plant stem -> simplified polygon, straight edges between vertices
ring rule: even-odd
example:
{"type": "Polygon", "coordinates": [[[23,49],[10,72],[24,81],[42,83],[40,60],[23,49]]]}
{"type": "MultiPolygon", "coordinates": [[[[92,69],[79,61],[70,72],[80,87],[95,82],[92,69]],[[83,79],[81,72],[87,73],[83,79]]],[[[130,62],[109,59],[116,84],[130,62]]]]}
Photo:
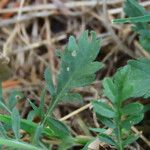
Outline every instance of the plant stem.
{"type": "Polygon", "coordinates": [[[122,138],[121,125],[120,126],[121,120],[121,115],[122,117],[120,109],[121,108],[121,104],[119,104],[121,103],[117,104],[117,113],[116,111],[117,115],[116,122],[117,129],[116,138],[117,136],[118,148],[119,150],[123,150],[124,149],[122,143],[122,138]]]}
{"type": "Polygon", "coordinates": [[[54,109],[57,103],[56,104],[56,100],[49,108],[42,122],[41,121],[41,125],[44,125],[49,115],[50,116],[51,116],[54,109]]]}

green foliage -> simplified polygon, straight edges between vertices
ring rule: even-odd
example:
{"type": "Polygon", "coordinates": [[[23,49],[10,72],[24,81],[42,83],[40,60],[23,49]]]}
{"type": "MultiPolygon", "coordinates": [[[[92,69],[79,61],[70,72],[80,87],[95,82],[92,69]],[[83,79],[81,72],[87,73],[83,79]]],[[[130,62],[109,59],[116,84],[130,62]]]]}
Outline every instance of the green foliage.
{"type": "Polygon", "coordinates": [[[133,84],[135,91],[134,89],[133,96],[136,97],[140,97],[144,96],[146,98],[150,97],[150,60],[145,58],[140,58],[140,59],[128,61],[130,62],[128,63],[130,66],[132,71],[130,77],[131,81],[133,84]]]}
{"type": "Polygon", "coordinates": [[[131,80],[131,76],[130,76],[134,71],[135,70],[131,70],[130,66],[125,66],[117,71],[115,75],[111,78],[106,78],[103,80],[104,94],[109,100],[109,103],[103,100],[93,101],[93,108],[97,115],[97,116],[102,123],[107,127],[112,129],[112,134],[110,135],[105,134],[105,129],[94,129],[94,131],[99,132],[99,136],[98,136],[100,140],[109,144],[120,150],[122,150],[129,144],[136,140],[138,136],[132,133],[131,131],[131,127],[135,124],[139,123],[143,118],[143,105],[137,102],[128,103],[127,99],[134,97],[132,93],[137,92],[136,86],[134,86],[134,84],[131,80]]]}
{"type": "MultiPolygon", "coordinates": [[[[139,5],[137,0],[125,0],[125,4],[124,8],[125,14],[129,17],[139,17],[143,16],[148,15],[148,11],[147,13],[145,9],[143,6],[139,5]]],[[[135,22],[134,30],[138,31],[137,32],[141,30],[148,30],[148,23],[142,22],[137,22],[136,24],[135,22]]]]}
{"type": "Polygon", "coordinates": [[[12,148],[10,149],[14,148],[20,150],[18,149],[27,150],[43,150],[43,149],[36,147],[33,145],[23,142],[18,141],[13,139],[10,139],[0,138],[0,145],[6,146],[8,148],[12,148]]]}
{"type": "MultiPolygon", "coordinates": [[[[52,116],[54,110],[57,105],[62,102],[70,102],[77,101],[81,102],[82,98],[80,94],[73,92],[73,88],[82,87],[91,84],[95,79],[95,73],[103,67],[102,63],[95,61],[100,49],[100,41],[97,37],[95,31],[90,33],[86,31],[76,40],[72,35],[69,39],[68,44],[63,52],[59,52],[59,57],[61,58],[60,69],[57,79],[56,85],[54,85],[50,69],[46,68],[44,75],[46,84],[41,93],[39,105],[35,105],[30,99],[26,98],[32,108],[26,119],[22,119],[16,105],[19,100],[23,98],[22,94],[12,90],[7,100],[3,100],[3,93],[1,85],[0,88],[0,107],[5,111],[6,115],[0,114],[0,143],[2,149],[5,145],[9,148],[18,149],[46,150],[52,148],[52,145],[48,144],[41,140],[41,138],[46,137],[46,139],[55,140],[59,143],[57,148],[60,150],[66,150],[77,144],[81,144],[85,145],[84,150],[88,149],[88,145],[97,138],[92,137],[88,138],[74,137],[72,136],[68,127],[63,122],[59,121],[52,116]],[[30,135],[30,139],[29,144],[22,141],[21,138],[22,136],[20,130],[23,130],[30,135]],[[45,105],[45,96],[48,90],[51,96],[51,101],[47,111],[45,105]],[[38,117],[42,120],[38,124],[33,122],[33,117],[38,117]],[[11,130],[13,134],[8,134],[11,130]]],[[[150,108],[148,107],[143,110],[143,105],[137,102],[133,102],[127,101],[131,98],[140,97],[150,97],[149,77],[150,71],[150,60],[145,59],[141,59],[129,61],[128,65],[118,70],[112,78],[108,77],[103,79],[104,96],[108,98],[108,102],[104,99],[96,100],[92,102],[93,108],[97,116],[98,120],[102,122],[105,126],[104,128],[90,128],[90,130],[97,133],[100,140],[107,143],[120,150],[122,150],[128,145],[138,139],[139,135],[132,133],[131,128],[134,125],[139,123],[143,118],[145,110],[150,108]],[[113,130],[111,135],[107,135],[105,131],[109,128],[113,130]]],[[[145,16],[138,22],[136,20],[140,14],[145,15],[145,10],[134,0],[133,1],[127,0],[125,11],[131,11],[131,8],[137,9],[131,17],[135,17],[126,21],[135,23],[135,27],[141,35],[143,44],[148,42],[146,38],[149,38],[149,32],[146,32],[147,26],[143,21],[145,16]],[[129,3],[131,4],[127,9],[129,3]]]]}
{"type": "Polygon", "coordinates": [[[89,34],[87,30],[76,40],[72,35],[69,39],[68,45],[66,47],[63,53],[60,54],[61,58],[60,72],[59,73],[57,77],[57,84],[55,88],[52,82],[51,75],[50,71],[47,68],[45,72],[45,77],[47,85],[49,91],[52,96],[51,104],[43,121],[43,123],[44,123],[49,115],[51,115],[54,109],[60,101],[67,99],[74,93],[71,92],[69,91],[73,89],[73,88],[85,86],[91,84],[95,79],[95,72],[102,68],[102,63],[94,61],[99,52],[100,48],[100,40],[96,38],[96,34],[95,32],[91,32],[91,36],[89,38],[89,34]]]}
{"type": "Polygon", "coordinates": [[[60,71],[57,77],[57,85],[53,85],[52,76],[50,69],[46,68],[44,75],[46,83],[46,87],[43,90],[41,94],[39,106],[36,106],[31,100],[27,98],[27,99],[33,110],[29,113],[27,119],[21,119],[20,114],[19,116],[19,111],[16,106],[18,102],[17,96],[23,97],[18,92],[14,91],[11,92],[7,101],[7,103],[3,100],[2,89],[0,86],[0,106],[10,115],[4,115],[0,114],[0,129],[1,135],[4,139],[0,138],[0,145],[7,145],[3,142],[8,142],[8,147],[12,146],[14,148],[18,149],[22,148],[27,149],[44,149],[44,150],[48,149],[46,144],[41,141],[41,137],[45,137],[49,138],[56,139],[56,138],[60,140],[59,149],[65,150],[71,147],[79,141],[72,137],[68,128],[65,124],[53,118],[52,115],[54,109],[58,103],[62,102],[75,101],[80,101],[81,103],[82,98],[80,94],[71,91],[75,88],[85,86],[91,84],[95,79],[95,73],[104,66],[100,62],[96,62],[95,60],[99,52],[100,48],[100,40],[96,36],[96,32],[91,32],[90,37],[88,31],[86,31],[76,40],[72,35],[69,39],[68,45],[66,47],[63,53],[60,53],[61,60],[60,71]],[[20,130],[26,131],[31,137],[30,143],[32,143],[32,145],[22,142],[20,138],[21,138],[20,130]],[[45,109],[45,104],[44,99],[47,91],[47,89],[51,96],[51,103],[46,113],[45,109]],[[38,124],[34,123],[33,119],[37,115],[42,121],[38,124]],[[7,137],[7,132],[11,130],[15,133],[11,137],[7,137]],[[4,125],[8,128],[5,130],[4,125]],[[17,141],[13,139],[17,139],[17,141]]]}
{"type": "Polygon", "coordinates": [[[19,111],[14,107],[11,114],[12,126],[13,131],[15,136],[17,140],[20,138],[20,118],[19,111]]]}
{"type": "Polygon", "coordinates": [[[139,4],[137,0],[125,0],[125,5],[124,9],[125,13],[129,18],[123,19],[117,19],[112,21],[115,23],[132,23],[134,24],[133,28],[134,32],[135,30],[139,35],[140,42],[142,46],[145,50],[150,51],[150,44],[149,46],[150,40],[150,33],[148,25],[148,22],[150,22],[150,15],[144,8],[144,7],[139,4]]]}

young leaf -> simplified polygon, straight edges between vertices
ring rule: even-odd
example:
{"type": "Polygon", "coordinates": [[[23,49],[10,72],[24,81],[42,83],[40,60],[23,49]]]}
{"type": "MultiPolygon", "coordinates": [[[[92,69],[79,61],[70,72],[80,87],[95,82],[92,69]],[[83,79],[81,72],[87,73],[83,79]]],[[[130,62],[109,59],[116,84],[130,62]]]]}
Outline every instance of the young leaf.
{"type": "Polygon", "coordinates": [[[53,84],[51,71],[49,70],[51,69],[47,68],[44,73],[44,77],[46,82],[46,87],[47,85],[48,90],[52,96],[55,94],[55,88],[53,84]]]}
{"type": "Polygon", "coordinates": [[[140,44],[144,47],[142,48],[146,48],[144,49],[150,51],[150,43],[149,45],[150,41],[150,31],[148,30],[141,30],[140,32],[139,30],[140,38],[140,44]]]}
{"type": "Polygon", "coordinates": [[[55,136],[61,139],[65,139],[63,138],[67,137],[71,136],[69,131],[66,125],[59,121],[53,118],[48,118],[46,124],[47,122],[48,127],[54,132],[55,136]]]}
{"type": "Polygon", "coordinates": [[[46,91],[45,87],[42,91],[40,98],[40,102],[39,109],[40,117],[43,119],[45,111],[44,110],[44,100],[46,93],[46,91]]]}
{"type": "Polygon", "coordinates": [[[20,118],[19,111],[14,107],[12,111],[11,117],[12,121],[12,128],[14,133],[17,140],[20,138],[20,118]]]}
{"type": "Polygon", "coordinates": [[[139,137],[139,135],[137,134],[131,134],[133,135],[129,135],[127,139],[124,141],[123,142],[123,146],[125,147],[130,144],[137,140],[139,137]]]}
{"type": "Polygon", "coordinates": [[[93,101],[92,105],[93,104],[94,111],[98,114],[105,117],[110,118],[111,118],[115,117],[115,113],[111,107],[107,104],[103,102],[97,101],[93,101]]]}
{"type": "Polygon", "coordinates": [[[102,122],[104,125],[110,128],[114,129],[116,127],[112,119],[102,116],[98,114],[97,115],[98,121],[102,122]]]}
{"type": "Polygon", "coordinates": [[[132,85],[129,80],[130,68],[131,67],[127,66],[125,67],[124,67],[118,70],[116,74],[112,77],[114,78],[108,78],[104,79],[103,84],[105,97],[106,95],[112,102],[113,103],[117,103],[121,101],[125,100],[131,97],[132,93],[132,85]]]}
{"type": "Polygon", "coordinates": [[[145,16],[133,17],[125,18],[121,19],[117,19],[113,20],[113,23],[135,23],[148,22],[150,21],[150,15],[143,15],[145,16]]]}
{"type": "Polygon", "coordinates": [[[90,32],[86,31],[76,40],[72,35],[69,39],[69,42],[64,51],[61,55],[61,60],[60,71],[57,77],[57,85],[56,92],[55,96],[53,96],[50,107],[49,108],[42,122],[43,123],[45,123],[48,117],[52,114],[53,110],[56,106],[62,99],[66,93],[70,92],[73,88],[85,86],[91,84],[95,79],[95,72],[102,68],[102,63],[94,61],[99,52],[100,48],[100,41],[97,37],[95,32],[91,32],[91,36],[89,38],[89,33],[90,32]]]}
{"type": "Polygon", "coordinates": [[[96,63],[92,63],[96,57],[99,51],[100,47],[100,41],[97,39],[96,34],[97,33],[92,32],[92,36],[90,40],[89,39],[88,35],[88,31],[87,31],[83,33],[77,41],[75,39],[72,35],[69,39],[69,41],[68,45],[66,48],[61,58],[61,68],[60,73],[58,76],[58,86],[57,93],[59,93],[64,94],[62,92],[63,90],[63,92],[75,87],[79,87],[87,85],[93,82],[95,78],[95,74],[94,73],[102,67],[102,64],[98,62],[96,63]],[[85,72],[80,70],[84,69],[86,71],[85,72]]]}
{"type": "MultiPolygon", "coordinates": [[[[128,137],[127,135],[131,132],[123,132],[127,130],[130,131],[131,127],[135,124],[139,123],[143,118],[143,108],[142,104],[136,103],[138,102],[134,103],[127,104],[123,101],[129,100],[127,99],[131,98],[135,96],[133,94],[137,87],[135,87],[133,82],[131,79],[132,70],[135,73],[131,68],[133,68],[129,65],[126,66],[118,70],[112,78],[108,78],[104,79],[103,84],[105,97],[106,95],[110,100],[111,104],[99,102],[93,102],[93,106],[94,110],[96,113],[98,118],[103,124],[112,129],[112,134],[108,136],[108,135],[102,133],[99,137],[101,141],[108,143],[114,146],[119,149],[124,149],[124,147],[123,142],[126,141],[126,143],[131,143],[127,141],[128,137]]],[[[131,140],[129,139],[131,142],[133,138],[131,138],[131,140]]]]}
{"type": "MultiPolygon", "coordinates": [[[[28,120],[22,119],[21,118],[20,123],[21,129],[24,130],[28,133],[32,135],[35,133],[35,129],[36,130],[38,125],[35,123],[28,120]]],[[[10,126],[12,125],[12,120],[10,116],[6,115],[1,115],[0,113],[0,122],[1,122],[10,126]]],[[[53,129],[48,128],[44,128],[42,134],[46,135],[46,136],[51,138],[54,137],[52,138],[56,137],[56,136],[52,130],[53,129]]]]}
{"type": "Polygon", "coordinates": [[[0,145],[3,145],[7,147],[8,148],[15,149],[30,150],[44,150],[38,147],[36,147],[30,144],[23,142],[21,142],[17,140],[12,139],[0,138],[0,145]]]}
{"type": "Polygon", "coordinates": [[[91,131],[100,133],[104,133],[106,130],[107,129],[101,128],[90,128],[91,131]]]}
{"type": "Polygon", "coordinates": [[[135,97],[140,97],[144,96],[146,98],[150,97],[150,60],[149,60],[145,58],[140,58],[140,59],[129,61],[129,63],[128,63],[131,67],[132,72],[131,70],[130,80],[132,83],[134,91],[133,92],[132,96],[135,97]]]}
{"type": "Polygon", "coordinates": [[[140,114],[129,116],[121,123],[122,128],[124,128],[128,130],[134,125],[139,123],[143,118],[144,116],[142,112],[140,114]]]}
{"type": "Polygon", "coordinates": [[[100,141],[107,143],[116,147],[117,147],[117,145],[115,141],[108,135],[103,133],[104,134],[100,134],[99,137],[100,141]]]}
{"type": "MultiPolygon", "coordinates": [[[[125,5],[124,10],[127,16],[132,17],[137,17],[146,15],[147,13],[143,6],[139,5],[137,1],[138,0],[126,0],[125,3],[125,5]]],[[[144,22],[142,23],[135,23],[135,30],[137,31],[145,29],[148,29],[148,24],[144,22]]]]}
{"type": "Polygon", "coordinates": [[[82,101],[82,96],[80,94],[76,93],[66,93],[62,98],[62,102],[65,103],[80,103],[81,105],[82,101]]]}
{"type": "Polygon", "coordinates": [[[140,42],[144,49],[148,51],[150,51],[150,47],[149,44],[150,40],[150,36],[148,28],[148,23],[150,20],[150,16],[148,12],[147,13],[143,6],[139,5],[137,0],[126,0],[125,3],[125,5],[124,10],[126,14],[129,18],[121,19],[117,19],[112,21],[115,23],[123,23],[130,22],[134,24],[134,28],[133,28],[140,36],[140,42]]]}
{"type": "Polygon", "coordinates": [[[123,115],[133,115],[137,114],[137,115],[141,113],[143,109],[143,105],[137,102],[133,103],[130,103],[126,105],[122,108],[122,111],[123,115]]]}
{"type": "Polygon", "coordinates": [[[37,129],[36,129],[33,137],[33,141],[34,145],[37,145],[38,146],[40,142],[40,140],[39,140],[42,134],[43,126],[44,125],[38,125],[37,129]]]}

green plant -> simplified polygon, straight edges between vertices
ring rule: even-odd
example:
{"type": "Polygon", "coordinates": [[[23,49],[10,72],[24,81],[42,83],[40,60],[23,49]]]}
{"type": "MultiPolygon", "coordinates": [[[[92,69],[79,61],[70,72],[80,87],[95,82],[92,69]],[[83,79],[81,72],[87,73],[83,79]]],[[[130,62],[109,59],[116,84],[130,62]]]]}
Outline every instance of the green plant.
{"type": "MultiPolygon", "coordinates": [[[[89,32],[86,31],[76,40],[72,35],[64,51],[65,52],[57,51],[57,55],[61,60],[59,73],[56,80],[56,84],[55,86],[52,80],[51,70],[47,68],[44,73],[45,80],[46,82],[41,94],[39,106],[36,106],[30,99],[26,98],[31,106],[33,110],[29,112],[27,119],[22,119],[19,111],[16,106],[18,102],[22,100],[22,93],[15,91],[10,92],[7,100],[3,100],[3,94],[2,87],[0,87],[0,107],[5,113],[0,115],[0,136],[1,134],[0,142],[1,148],[6,147],[12,149],[21,149],[44,150],[51,149],[52,144],[47,144],[43,139],[55,140],[59,150],[66,150],[75,145],[80,144],[85,145],[84,150],[88,149],[88,146],[96,137],[73,137],[70,132],[70,129],[62,122],[56,119],[53,115],[54,110],[60,102],[83,100],[80,94],[73,92],[74,88],[90,85],[95,79],[95,73],[103,67],[102,63],[95,61],[100,49],[101,41],[97,37],[95,32],[91,32],[89,37],[89,32]],[[47,110],[45,110],[45,97],[48,91],[51,97],[50,103],[47,110]],[[20,130],[24,130],[30,137],[28,143],[23,141],[20,130]],[[32,120],[36,116],[40,117],[40,122],[36,123],[32,120]]],[[[132,102],[132,98],[141,97],[147,98],[150,97],[150,76],[149,78],[150,70],[150,60],[143,58],[144,59],[130,60],[126,66],[121,68],[115,73],[113,77],[104,78],[103,82],[103,91],[105,98],[92,101],[93,109],[97,116],[99,122],[101,122],[105,125],[104,128],[91,128],[91,131],[98,133],[97,137],[102,141],[107,143],[120,150],[122,150],[129,144],[138,139],[139,135],[135,134],[131,131],[132,126],[140,122],[143,118],[144,114],[143,105],[138,102],[132,102]],[[108,135],[104,132],[108,129],[111,129],[111,135],[108,135]]],[[[114,22],[119,23],[131,22],[135,24],[134,30],[140,34],[140,40],[144,48],[149,48],[149,32],[147,32],[148,28],[149,14],[134,0],[126,0],[125,7],[126,13],[130,12],[131,18],[114,20],[114,22]],[[131,9],[134,9],[133,15],[131,9]]],[[[10,70],[6,64],[5,69],[9,74],[10,70]]],[[[0,81],[2,79],[0,75],[0,81]]]]}
{"type": "Polygon", "coordinates": [[[144,7],[139,4],[137,0],[125,0],[124,10],[125,14],[130,18],[120,19],[116,19],[112,21],[115,23],[132,23],[134,24],[133,29],[133,30],[139,34],[139,37],[140,43],[145,50],[150,51],[150,44],[149,46],[150,40],[150,35],[149,26],[148,22],[150,22],[150,15],[144,8],[144,7]]]}
{"type": "Polygon", "coordinates": [[[143,105],[137,102],[129,102],[128,100],[129,98],[133,98],[135,97],[134,92],[137,94],[138,90],[134,85],[133,87],[134,83],[133,81],[132,83],[131,74],[136,72],[132,71],[131,72],[131,68],[130,65],[129,65],[118,70],[115,75],[111,78],[106,78],[103,80],[104,94],[109,100],[109,102],[102,100],[97,101],[93,102],[93,108],[96,113],[98,118],[107,128],[111,128],[113,132],[109,135],[108,135],[103,132],[107,129],[99,130],[96,131],[101,133],[98,136],[101,141],[106,142],[110,144],[116,148],[120,150],[122,150],[129,144],[138,139],[139,135],[132,133],[131,128],[134,125],[138,123],[142,120],[144,115],[143,110],[143,105]]]}
{"type": "Polygon", "coordinates": [[[0,145],[6,145],[4,146],[20,149],[21,147],[25,149],[48,149],[49,146],[45,143],[41,141],[41,138],[44,137],[52,139],[59,139],[59,149],[64,150],[75,144],[80,143],[85,144],[89,139],[78,137],[73,138],[70,133],[68,127],[63,123],[55,119],[52,114],[56,106],[61,102],[72,99],[78,100],[83,98],[77,93],[73,93],[72,90],[73,88],[80,87],[91,84],[95,79],[95,72],[102,68],[102,63],[94,61],[99,52],[100,46],[100,40],[96,36],[96,32],[91,32],[91,36],[89,38],[89,32],[85,31],[76,41],[72,35],[69,39],[68,45],[66,47],[63,53],[59,51],[58,54],[61,59],[60,72],[57,77],[57,84],[55,87],[52,81],[50,69],[46,69],[44,74],[46,83],[46,87],[43,90],[41,94],[40,103],[38,107],[29,99],[28,100],[33,109],[28,115],[27,119],[21,119],[19,112],[16,106],[18,99],[16,99],[16,95],[21,95],[20,93],[16,93],[15,91],[11,93],[7,103],[3,100],[2,87],[0,93],[0,104],[1,108],[5,110],[9,115],[0,115],[1,128],[0,129],[2,137],[0,140],[0,145]],[[51,101],[49,107],[47,111],[45,111],[44,104],[44,99],[47,89],[51,96],[51,101]],[[25,131],[29,134],[31,138],[29,142],[31,144],[25,143],[21,140],[22,136],[20,133],[21,129],[25,131]],[[41,122],[38,124],[34,123],[33,120],[34,116],[37,116],[41,118],[41,122]],[[12,130],[13,134],[11,135],[7,135],[9,130],[12,130]],[[7,127],[5,130],[5,126],[7,127]]]}

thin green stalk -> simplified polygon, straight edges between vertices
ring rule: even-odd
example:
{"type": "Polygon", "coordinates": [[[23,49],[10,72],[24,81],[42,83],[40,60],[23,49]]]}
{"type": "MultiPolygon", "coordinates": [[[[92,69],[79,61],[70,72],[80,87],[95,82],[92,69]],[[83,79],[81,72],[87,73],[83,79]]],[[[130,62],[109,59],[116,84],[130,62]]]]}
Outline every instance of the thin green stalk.
{"type": "Polygon", "coordinates": [[[117,133],[116,132],[117,136],[116,134],[118,144],[118,148],[119,150],[123,150],[124,149],[122,143],[122,136],[120,122],[121,124],[121,114],[120,109],[121,105],[120,102],[117,106],[117,115],[118,115],[116,119],[117,133]]]}
{"type": "Polygon", "coordinates": [[[20,142],[16,140],[10,139],[8,139],[0,138],[0,145],[1,145],[12,148],[12,149],[16,148],[15,149],[30,150],[42,150],[42,149],[29,144],[24,142],[20,142]]]}
{"type": "Polygon", "coordinates": [[[66,89],[68,85],[73,77],[73,75],[66,84],[62,90],[61,90],[53,101],[52,105],[50,105],[46,114],[42,122],[40,123],[43,125],[44,125],[48,117],[51,116],[54,109],[58,103],[58,102],[61,97],[63,93],[66,89]]]}

